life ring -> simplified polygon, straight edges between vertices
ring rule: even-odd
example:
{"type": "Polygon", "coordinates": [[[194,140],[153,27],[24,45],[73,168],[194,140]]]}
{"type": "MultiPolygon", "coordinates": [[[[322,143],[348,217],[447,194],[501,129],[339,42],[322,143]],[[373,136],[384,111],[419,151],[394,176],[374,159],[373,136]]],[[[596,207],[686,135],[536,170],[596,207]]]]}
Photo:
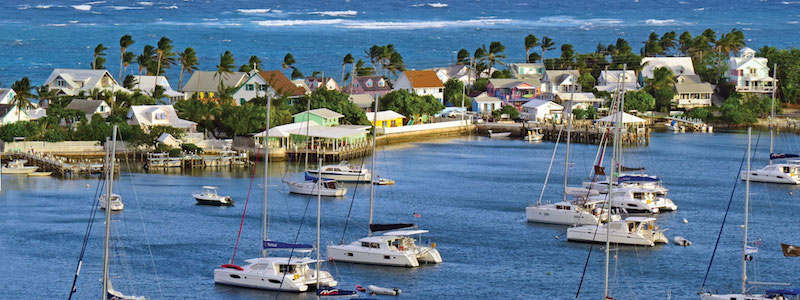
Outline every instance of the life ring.
{"type": "Polygon", "coordinates": [[[236,270],[243,271],[243,268],[237,265],[231,264],[225,264],[220,266],[223,268],[236,269],[236,270]]]}
{"type": "Polygon", "coordinates": [[[299,275],[298,274],[294,274],[293,278],[294,280],[298,280],[299,279],[299,275]]]}
{"type": "Polygon", "coordinates": [[[399,246],[401,247],[398,247],[399,251],[404,251],[404,247],[403,246],[399,246]]]}

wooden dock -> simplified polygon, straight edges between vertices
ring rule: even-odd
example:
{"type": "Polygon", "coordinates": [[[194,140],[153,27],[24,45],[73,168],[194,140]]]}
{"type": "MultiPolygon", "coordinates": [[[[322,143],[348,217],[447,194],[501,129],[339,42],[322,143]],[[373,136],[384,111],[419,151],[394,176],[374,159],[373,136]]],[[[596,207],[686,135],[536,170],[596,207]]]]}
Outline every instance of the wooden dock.
{"type": "MultiPolygon", "coordinates": [[[[17,152],[5,153],[6,157],[13,159],[22,159],[27,160],[26,165],[34,165],[39,167],[39,171],[50,171],[56,176],[62,177],[70,175],[91,174],[100,174],[104,172],[104,159],[74,159],[43,153],[17,152]]],[[[119,172],[119,159],[115,163],[115,172],[119,172]]]]}
{"type": "MultiPolygon", "coordinates": [[[[492,130],[494,133],[507,132],[511,132],[512,137],[522,138],[526,135],[528,130],[535,128],[540,128],[543,135],[543,140],[554,142],[557,141],[559,133],[564,125],[556,124],[536,124],[536,125],[525,123],[483,123],[478,125],[478,134],[488,134],[488,130],[492,130]]],[[[595,144],[600,144],[604,135],[608,132],[609,136],[613,136],[613,131],[587,123],[573,125],[570,138],[572,143],[595,144]]],[[[649,145],[650,128],[631,126],[632,127],[623,129],[620,137],[622,145],[629,146],[644,146],[649,145]]],[[[562,142],[566,141],[566,130],[563,131],[561,138],[562,142]]]]}
{"type": "Polygon", "coordinates": [[[148,153],[145,163],[145,169],[159,169],[176,168],[187,169],[213,167],[241,167],[250,166],[249,155],[245,152],[224,151],[217,153],[204,154],[192,153],[185,153],[178,157],[171,157],[166,153],[148,153]]]}

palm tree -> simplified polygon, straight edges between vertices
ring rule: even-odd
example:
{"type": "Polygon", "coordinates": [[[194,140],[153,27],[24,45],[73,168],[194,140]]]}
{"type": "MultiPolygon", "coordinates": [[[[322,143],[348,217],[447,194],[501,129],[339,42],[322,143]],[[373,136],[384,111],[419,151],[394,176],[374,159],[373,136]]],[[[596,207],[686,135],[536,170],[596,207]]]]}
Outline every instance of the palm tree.
{"type": "Polygon", "coordinates": [[[95,47],[94,52],[94,56],[92,65],[92,69],[104,69],[105,58],[104,57],[106,54],[103,52],[109,48],[103,46],[103,44],[99,44],[95,47]]]}
{"type": "Polygon", "coordinates": [[[525,42],[526,58],[526,62],[530,63],[530,49],[540,46],[541,44],[536,36],[532,34],[529,34],[529,35],[525,37],[524,44],[525,42]]]}
{"type": "Polygon", "coordinates": [[[45,85],[40,86],[35,88],[36,96],[40,101],[39,102],[40,108],[44,102],[49,104],[55,95],[51,90],[50,92],[49,86],[45,85]]]}
{"type": "Polygon", "coordinates": [[[678,39],[678,49],[682,55],[686,56],[689,55],[692,42],[693,39],[691,34],[687,31],[682,33],[678,39]]]}
{"type": "Polygon", "coordinates": [[[292,80],[300,78],[304,78],[304,77],[301,71],[298,69],[294,67],[292,67],[292,72],[290,76],[292,80]]]}
{"type": "MultiPolygon", "coordinates": [[[[396,78],[398,70],[399,71],[401,71],[405,70],[405,65],[402,57],[399,52],[395,51],[393,51],[389,57],[387,65],[386,64],[387,71],[391,72],[396,78]]],[[[387,74],[386,78],[389,78],[388,73],[387,74]]]]}
{"type": "Polygon", "coordinates": [[[470,54],[468,50],[462,48],[457,52],[456,59],[456,65],[469,65],[470,63],[470,54]]]}
{"type": "Polygon", "coordinates": [[[546,36],[544,36],[541,41],[540,46],[542,50],[542,51],[541,57],[543,61],[545,57],[545,52],[551,50],[555,49],[555,44],[552,39],[546,36]]]}
{"type": "Polygon", "coordinates": [[[171,40],[164,36],[158,41],[156,50],[157,56],[157,67],[155,75],[158,76],[162,75],[161,70],[162,66],[166,69],[171,67],[175,60],[175,53],[171,51],[175,48],[174,47],[171,40]]]}
{"type": "Polygon", "coordinates": [[[137,56],[136,61],[139,66],[139,75],[141,78],[143,70],[148,70],[148,74],[151,69],[154,57],[155,57],[156,53],[155,47],[151,45],[146,45],[143,49],[141,55],[137,56]]]}
{"type": "Polygon", "coordinates": [[[293,64],[294,64],[297,62],[291,53],[287,53],[284,58],[282,66],[282,69],[288,69],[293,68],[293,64]]]}
{"type": "Polygon", "coordinates": [[[120,38],[119,46],[120,44],[120,70],[118,78],[122,78],[123,70],[125,61],[126,49],[136,42],[133,40],[131,35],[125,35],[120,38]]]}
{"type": "Polygon", "coordinates": [[[671,49],[675,49],[677,45],[677,35],[675,31],[671,31],[666,33],[661,37],[661,38],[659,43],[662,49],[662,54],[666,54],[667,51],[671,49]]]}
{"type": "Polygon", "coordinates": [[[122,57],[123,68],[122,71],[123,74],[126,73],[128,67],[133,63],[136,58],[136,54],[132,52],[125,52],[122,57]]]}
{"type": "Polygon", "coordinates": [[[223,54],[220,54],[220,62],[218,66],[217,64],[217,69],[216,74],[219,78],[219,87],[218,92],[222,92],[225,87],[223,83],[223,78],[227,78],[228,74],[232,74],[235,63],[233,54],[229,51],[226,50],[223,54]]]}
{"type": "Polygon", "coordinates": [[[503,65],[504,63],[499,59],[506,58],[506,55],[502,53],[505,51],[505,47],[499,41],[495,41],[490,43],[490,45],[486,59],[488,63],[489,76],[491,76],[493,65],[497,63],[503,65]]]}
{"type": "Polygon", "coordinates": [[[365,50],[366,58],[369,58],[374,70],[378,71],[378,67],[376,63],[380,58],[380,57],[384,51],[383,47],[375,45],[373,45],[369,50],[365,50]]]}
{"type": "Polygon", "coordinates": [[[196,53],[194,49],[188,46],[183,52],[179,54],[179,61],[181,65],[181,69],[180,73],[178,90],[182,90],[182,85],[184,72],[191,74],[198,69],[197,65],[198,63],[198,59],[196,53]]]}
{"type": "Polygon", "coordinates": [[[254,55],[249,58],[248,64],[243,65],[239,67],[239,72],[243,72],[248,73],[253,70],[260,71],[260,66],[262,62],[258,57],[254,55]]]}
{"type": "Polygon", "coordinates": [[[342,63],[342,74],[341,78],[340,83],[342,86],[345,86],[344,82],[345,78],[345,69],[347,64],[353,64],[354,62],[354,57],[350,54],[349,53],[343,58],[342,63]]]}
{"type": "Polygon", "coordinates": [[[485,68],[485,64],[484,63],[488,54],[486,51],[485,47],[480,47],[475,50],[473,55],[472,62],[472,68],[476,79],[479,78],[485,68]]]}
{"type": "Polygon", "coordinates": [[[22,79],[15,82],[12,87],[16,95],[11,99],[10,104],[17,107],[18,111],[18,122],[20,121],[21,115],[23,112],[33,107],[33,106],[30,100],[31,96],[31,88],[30,81],[27,77],[23,77],[22,79]]]}

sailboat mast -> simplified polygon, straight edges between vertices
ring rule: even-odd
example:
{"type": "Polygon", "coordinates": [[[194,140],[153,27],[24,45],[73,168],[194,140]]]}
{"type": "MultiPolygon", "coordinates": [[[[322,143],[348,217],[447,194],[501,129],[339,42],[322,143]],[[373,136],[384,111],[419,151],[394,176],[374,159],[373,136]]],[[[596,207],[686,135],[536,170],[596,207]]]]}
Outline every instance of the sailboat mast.
{"type": "Polygon", "coordinates": [[[269,131],[270,125],[271,103],[271,96],[267,94],[266,125],[265,136],[263,142],[265,148],[264,165],[264,195],[263,199],[262,222],[262,240],[261,244],[262,254],[263,257],[267,257],[267,251],[264,246],[264,242],[268,240],[267,220],[268,208],[268,202],[267,198],[268,192],[268,166],[270,149],[269,148],[269,131]]]}
{"type": "MultiPolygon", "coordinates": [[[[773,146],[773,122],[775,111],[775,99],[777,87],[776,83],[777,71],[777,63],[775,63],[773,70],[773,85],[771,101],[771,113],[769,122],[770,134],[770,155],[774,153],[773,146]]],[[[773,162],[770,158],[770,164],[773,162]]]]}
{"type": "MultiPolygon", "coordinates": [[[[606,207],[607,209],[606,213],[607,219],[606,229],[605,264],[604,295],[604,299],[609,297],[608,289],[609,283],[610,253],[610,227],[611,214],[613,199],[613,187],[614,175],[616,170],[615,166],[616,162],[616,154],[619,147],[619,137],[622,120],[622,103],[624,95],[624,84],[622,90],[618,90],[617,94],[617,98],[614,104],[616,109],[611,109],[612,112],[616,114],[612,148],[612,153],[610,169],[611,174],[607,175],[608,181],[608,199],[606,207]]],[[[623,69],[623,81],[627,70],[627,64],[624,64],[623,69]]]]}
{"type": "Polygon", "coordinates": [[[574,97],[575,87],[575,78],[573,78],[572,86],[572,90],[570,98],[569,110],[567,126],[566,146],[564,178],[563,197],[562,201],[566,202],[567,200],[568,174],[569,172],[569,156],[570,152],[571,130],[572,122],[573,118],[572,111],[574,97]]]}
{"type": "MultiPolygon", "coordinates": [[[[320,282],[319,271],[320,273],[320,245],[321,237],[320,239],[321,209],[321,193],[322,183],[321,168],[318,168],[317,192],[318,200],[317,207],[318,205],[317,218],[317,234],[316,259],[317,261],[315,265],[316,267],[316,275],[315,275],[317,279],[316,286],[318,298],[319,298],[320,282]]],[[[321,156],[319,159],[319,165],[321,166],[323,162],[321,156]]]]}
{"type": "MultiPolygon", "coordinates": [[[[306,146],[305,149],[304,170],[308,170],[308,154],[309,146],[308,148],[309,138],[309,134],[310,116],[311,104],[311,100],[309,99],[307,104],[306,117],[306,127],[305,142],[306,146]]],[[[321,162],[318,166],[318,169],[322,167],[322,166],[321,162]]]]}
{"type": "Polygon", "coordinates": [[[369,233],[370,238],[372,235],[371,225],[373,224],[373,217],[374,195],[374,185],[372,182],[375,171],[375,161],[376,151],[375,153],[376,145],[376,127],[377,121],[378,103],[379,99],[377,97],[375,100],[373,116],[372,129],[372,143],[371,166],[370,177],[369,181],[370,187],[369,217],[369,226],[370,224],[369,233]]]}
{"type": "Polygon", "coordinates": [[[747,290],[746,286],[747,278],[747,255],[748,233],[748,224],[750,193],[750,183],[751,161],[751,134],[752,128],[748,128],[748,139],[747,158],[746,187],[744,215],[744,232],[743,236],[742,257],[742,270],[741,283],[742,295],[746,294],[747,290]]]}
{"type": "Polygon", "coordinates": [[[111,182],[113,181],[115,153],[117,127],[115,124],[112,130],[111,149],[110,153],[107,157],[106,164],[106,181],[107,185],[105,199],[106,203],[105,216],[105,226],[104,249],[103,276],[103,286],[102,297],[101,299],[106,300],[108,296],[108,290],[109,286],[108,282],[109,278],[109,254],[111,210],[111,197],[112,191],[111,182]]]}

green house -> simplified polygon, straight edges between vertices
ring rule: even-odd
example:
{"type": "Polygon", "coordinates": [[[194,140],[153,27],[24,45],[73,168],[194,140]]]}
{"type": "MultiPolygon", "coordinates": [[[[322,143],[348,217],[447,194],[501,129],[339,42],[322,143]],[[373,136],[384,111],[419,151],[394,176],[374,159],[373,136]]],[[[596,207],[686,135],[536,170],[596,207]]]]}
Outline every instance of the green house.
{"type": "Polygon", "coordinates": [[[339,119],[343,117],[343,115],[331,110],[324,108],[316,109],[306,111],[293,115],[293,123],[300,123],[308,121],[317,123],[319,125],[328,127],[333,126],[339,125],[339,119]]]}

